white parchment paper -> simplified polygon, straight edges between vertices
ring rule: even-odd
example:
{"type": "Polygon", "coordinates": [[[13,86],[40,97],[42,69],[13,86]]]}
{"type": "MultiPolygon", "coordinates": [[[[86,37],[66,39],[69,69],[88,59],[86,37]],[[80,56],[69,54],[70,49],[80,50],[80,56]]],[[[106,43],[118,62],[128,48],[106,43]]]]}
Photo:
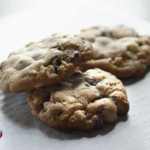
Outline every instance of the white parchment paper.
{"type": "MultiPolygon", "coordinates": [[[[68,133],[55,130],[46,125],[40,121],[31,114],[31,110],[27,104],[25,98],[25,93],[9,94],[0,93],[0,129],[3,133],[3,135],[0,139],[0,150],[42,150],[40,149],[49,150],[56,150],[60,149],[67,150],[84,150],[82,149],[91,150],[150,150],[150,72],[150,68],[148,68],[146,73],[140,77],[123,80],[123,82],[127,91],[128,97],[130,104],[130,110],[127,116],[119,117],[117,122],[110,125],[106,125],[100,130],[88,132],[70,132],[68,133]]],[[[95,3],[85,2],[73,3],[73,7],[67,7],[67,3],[65,9],[60,5],[56,7],[48,6],[41,7],[34,10],[26,11],[9,16],[0,19],[0,62],[7,58],[7,57],[11,51],[19,49],[29,42],[45,37],[53,33],[59,32],[64,33],[78,33],[79,30],[90,26],[101,25],[106,25],[123,24],[134,27],[139,32],[142,34],[150,34],[150,25],[149,23],[136,18],[129,15],[121,14],[121,11],[113,12],[110,5],[107,11],[102,9],[102,6],[95,4],[94,8],[90,7],[95,3]]]]}

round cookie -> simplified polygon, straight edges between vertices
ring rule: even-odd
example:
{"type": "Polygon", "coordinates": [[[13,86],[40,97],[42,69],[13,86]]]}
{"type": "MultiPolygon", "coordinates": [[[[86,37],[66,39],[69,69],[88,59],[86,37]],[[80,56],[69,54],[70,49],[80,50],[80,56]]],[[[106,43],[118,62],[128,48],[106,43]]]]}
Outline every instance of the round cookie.
{"type": "Polygon", "coordinates": [[[88,37],[88,28],[86,31],[85,29],[86,34],[84,34],[84,30],[82,31],[81,32],[80,36],[82,36],[86,39],[90,41],[94,49],[93,55],[93,59],[84,63],[80,65],[80,69],[83,71],[94,68],[99,68],[109,72],[115,75],[119,78],[124,78],[141,75],[145,71],[147,67],[150,63],[150,38],[145,36],[145,37],[140,36],[140,37],[137,35],[135,31],[129,28],[118,28],[118,33],[117,30],[117,26],[115,32],[111,32],[111,36],[106,32],[108,34],[99,34],[99,30],[95,30],[95,32],[91,32],[91,29],[89,29],[90,32],[88,37]],[[123,31],[127,31],[128,32],[123,32],[123,31]],[[96,34],[97,31],[97,36],[96,34]]]}
{"type": "Polygon", "coordinates": [[[93,49],[90,43],[86,41],[82,38],[78,36],[74,36],[68,35],[64,36],[56,34],[54,34],[48,38],[38,42],[34,42],[29,44],[22,49],[18,51],[14,52],[9,55],[8,59],[1,64],[0,73],[0,89],[5,92],[16,92],[29,90],[54,83],[60,80],[63,76],[68,74],[74,71],[77,65],[90,59],[92,56],[93,49]]]}
{"type": "Polygon", "coordinates": [[[107,72],[103,71],[99,69],[91,69],[84,73],[77,71],[68,76],[67,76],[57,83],[44,87],[38,88],[32,91],[28,91],[26,94],[27,101],[30,106],[32,110],[32,114],[38,118],[45,123],[54,128],[62,130],[88,130],[97,129],[101,127],[105,121],[107,123],[114,123],[117,119],[117,115],[123,115],[127,113],[129,109],[129,105],[125,89],[121,81],[111,74],[107,72]]]}

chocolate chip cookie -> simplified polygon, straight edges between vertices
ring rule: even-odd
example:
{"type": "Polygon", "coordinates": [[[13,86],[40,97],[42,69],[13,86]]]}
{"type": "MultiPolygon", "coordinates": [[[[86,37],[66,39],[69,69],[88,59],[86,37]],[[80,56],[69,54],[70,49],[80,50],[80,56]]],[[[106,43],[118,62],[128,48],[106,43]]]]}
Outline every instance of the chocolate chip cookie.
{"type": "Polygon", "coordinates": [[[5,61],[1,64],[0,73],[0,89],[5,92],[16,92],[29,90],[54,83],[58,81],[63,77],[68,74],[74,71],[77,65],[90,59],[92,56],[93,49],[90,43],[86,41],[78,36],[74,36],[68,35],[64,36],[56,34],[54,34],[48,38],[38,42],[34,42],[27,45],[22,49],[18,51],[11,53],[7,60],[5,61]]]}
{"type": "Polygon", "coordinates": [[[121,81],[111,74],[107,72],[103,71],[99,69],[92,69],[83,73],[79,71],[76,71],[68,76],[67,76],[60,81],[54,84],[48,86],[35,89],[26,93],[27,102],[30,106],[32,110],[33,115],[34,115],[42,121],[52,127],[57,129],[64,130],[88,130],[97,129],[102,127],[103,123],[114,123],[117,119],[117,115],[123,115],[127,113],[129,109],[129,105],[125,89],[121,81]]]}
{"type": "Polygon", "coordinates": [[[147,67],[150,63],[150,38],[145,36],[138,36],[138,35],[133,29],[121,26],[115,26],[117,27],[108,28],[107,27],[105,32],[104,28],[91,28],[86,30],[82,30],[80,36],[82,36],[86,39],[90,41],[94,49],[93,55],[93,59],[87,62],[83,63],[80,67],[81,70],[84,71],[88,69],[97,68],[99,68],[109,72],[115,75],[120,78],[125,78],[134,76],[138,76],[145,72],[145,71],[147,67]]]}
{"type": "Polygon", "coordinates": [[[80,35],[80,36],[85,37],[88,41],[93,42],[94,42],[97,37],[108,37],[112,39],[113,37],[113,39],[117,39],[125,37],[139,37],[138,33],[132,28],[121,25],[117,25],[119,26],[101,26],[93,27],[86,29],[81,30],[80,35]]]}

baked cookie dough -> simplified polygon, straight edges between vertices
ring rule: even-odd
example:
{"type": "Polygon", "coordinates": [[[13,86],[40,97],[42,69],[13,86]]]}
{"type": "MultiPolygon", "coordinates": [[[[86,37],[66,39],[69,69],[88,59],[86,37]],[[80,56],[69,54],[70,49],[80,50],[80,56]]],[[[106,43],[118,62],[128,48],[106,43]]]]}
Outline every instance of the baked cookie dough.
{"type": "Polygon", "coordinates": [[[117,115],[123,115],[127,113],[129,109],[129,104],[124,86],[116,77],[109,73],[98,69],[91,69],[84,73],[77,71],[68,76],[67,76],[57,83],[48,86],[35,89],[26,93],[27,102],[30,106],[32,110],[33,115],[34,115],[42,121],[52,127],[57,129],[64,130],[89,130],[101,128],[104,122],[109,123],[114,123],[117,119],[117,115]]]}
{"type": "Polygon", "coordinates": [[[121,25],[117,25],[119,26],[101,26],[93,27],[86,29],[81,30],[80,35],[80,36],[85,37],[88,41],[93,42],[94,42],[97,37],[102,37],[100,36],[109,37],[115,39],[117,39],[125,37],[139,37],[138,33],[132,28],[121,25]]]}
{"type": "MultiPolygon", "coordinates": [[[[119,28],[115,27],[115,29],[110,32],[106,30],[106,34],[105,34],[98,28],[91,30],[91,28],[86,30],[82,30],[80,36],[82,36],[86,39],[90,41],[94,49],[93,55],[93,59],[84,63],[80,65],[80,69],[83,71],[94,68],[99,68],[109,72],[115,75],[119,78],[125,78],[134,76],[138,76],[145,72],[145,71],[147,67],[150,63],[150,38],[145,36],[138,36],[134,30],[130,28],[126,28],[122,26],[117,27],[119,28]]],[[[110,28],[114,29],[114,27],[110,28]]]]}
{"type": "Polygon", "coordinates": [[[14,52],[9,55],[8,59],[1,64],[0,71],[0,89],[5,92],[16,92],[29,90],[54,83],[58,81],[63,77],[68,74],[74,71],[77,65],[90,59],[92,56],[93,49],[90,43],[86,41],[78,36],[74,36],[68,35],[64,36],[55,34],[48,38],[38,42],[34,42],[27,45],[22,49],[18,51],[14,52]]]}

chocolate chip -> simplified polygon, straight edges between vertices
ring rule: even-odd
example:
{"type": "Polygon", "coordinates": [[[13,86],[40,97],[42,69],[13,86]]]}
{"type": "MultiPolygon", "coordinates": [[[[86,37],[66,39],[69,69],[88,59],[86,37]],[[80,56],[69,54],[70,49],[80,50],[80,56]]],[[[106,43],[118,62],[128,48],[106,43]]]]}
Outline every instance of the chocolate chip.
{"type": "Polygon", "coordinates": [[[42,110],[44,107],[44,105],[42,104],[40,106],[42,110]]]}
{"type": "Polygon", "coordinates": [[[58,55],[56,57],[55,55],[53,62],[52,63],[57,66],[60,66],[61,64],[61,57],[62,56],[58,55]]]}
{"type": "Polygon", "coordinates": [[[103,123],[102,118],[101,120],[101,116],[99,116],[98,120],[95,122],[94,129],[100,129],[102,127],[103,123]]]}
{"type": "Polygon", "coordinates": [[[44,108],[43,107],[42,112],[46,112],[46,109],[44,108]]]}
{"type": "Polygon", "coordinates": [[[91,77],[85,77],[85,81],[89,83],[91,85],[95,85],[96,82],[95,79],[94,79],[91,77]]]}
{"type": "Polygon", "coordinates": [[[53,45],[55,46],[51,46],[50,49],[57,48],[57,45],[53,45]]]}
{"type": "Polygon", "coordinates": [[[51,45],[50,49],[55,49],[55,48],[59,50],[61,50],[61,49],[60,45],[56,44],[52,46],[51,45]]]}
{"type": "Polygon", "coordinates": [[[62,113],[62,112],[61,110],[58,114],[59,117],[62,113]]]}
{"type": "Polygon", "coordinates": [[[85,112],[85,116],[89,115],[88,114],[86,110],[85,112]]]}
{"type": "Polygon", "coordinates": [[[21,64],[25,61],[22,60],[18,62],[20,63],[21,64]]]}
{"type": "Polygon", "coordinates": [[[111,99],[114,100],[118,97],[116,96],[112,96],[111,99]]]}
{"type": "Polygon", "coordinates": [[[101,36],[107,36],[107,33],[109,33],[105,30],[104,29],[101,33],[101,36]]]}
{"type": "Polygon", "coordinates": [[[112,37],[113,37],[113,35],[110,31],[104,30],[101,32],[101,36],[112,37]]]}
{"type": "Polygon", "coordinates": [[[106,106],[103,106],[101,110],[97,110],[96,112],[99,117],[101,117],[103,112],[106,108],[106,106]]]}
{"type": "Polygon", "coordinates": [[[102,106],[104,107],[100,110],[95,112],[97,113],[98,119],[95,123],[94,129],[98,129],[102,127],[103,123],[102,116],[103,111],[106,109],[106,106],[102,106]]]}
{"type": "MultiPolygon", "coordinates": [[[[102,110],[97,110],[96,113],[101,116],[102,114],[102,110]]],[[[102,107],[102,109],[103,109],[103,108],[102,107]]]]}
{"type": "Polygon", "coordinates": [[[82,73],[78,71],[76,72],[75,72],[71,75],[77,76],[78,75],[82,75],[82,73]]]}
{"type": "Polygon", "coordinates": [[[55,69],[55,73],[58,73],[58,70],[59,66],[53,65],[54,69],[55,69]]]}
{"type": "Polygon", "coordinates": [[[68,35],[64,35],[63,38],[66,38],[67,36],[68,35]]]}
{"type": "Polygon", "coordinates": [[[103,112],[106,108],[106,106],[103,106],[102,111],[103,112]]]}
{"type": "Polygon", "coordinates": [[[138,43],[139,47],[140,46],[144,45],[142,43],[138,43]]]}
{"type": "Polygon", "coordinates": [[[49,95],[45,97],[42,104],[40,104],[40,108],[42,111],[46,111],[44,107],[44,103],[47,102],[51,101],[50,100],[50,95],[49,95]]]}
{"type": "Polygon", "coordinates": [[[93,114],[86,112],[85,111],[86,119],[89,120],[93,117],[93,114]]]}
{"type": "Polygon", "coordinates": [[[61,86],[63,86],[59,83],[56,83],[56,85],[60,87],[61,86]]]}
{"type": "Polygon", "coordinates": [[[74,59],[78,59],[79,57],[79,52],[75,52],[74,55],[74,59]]]}

